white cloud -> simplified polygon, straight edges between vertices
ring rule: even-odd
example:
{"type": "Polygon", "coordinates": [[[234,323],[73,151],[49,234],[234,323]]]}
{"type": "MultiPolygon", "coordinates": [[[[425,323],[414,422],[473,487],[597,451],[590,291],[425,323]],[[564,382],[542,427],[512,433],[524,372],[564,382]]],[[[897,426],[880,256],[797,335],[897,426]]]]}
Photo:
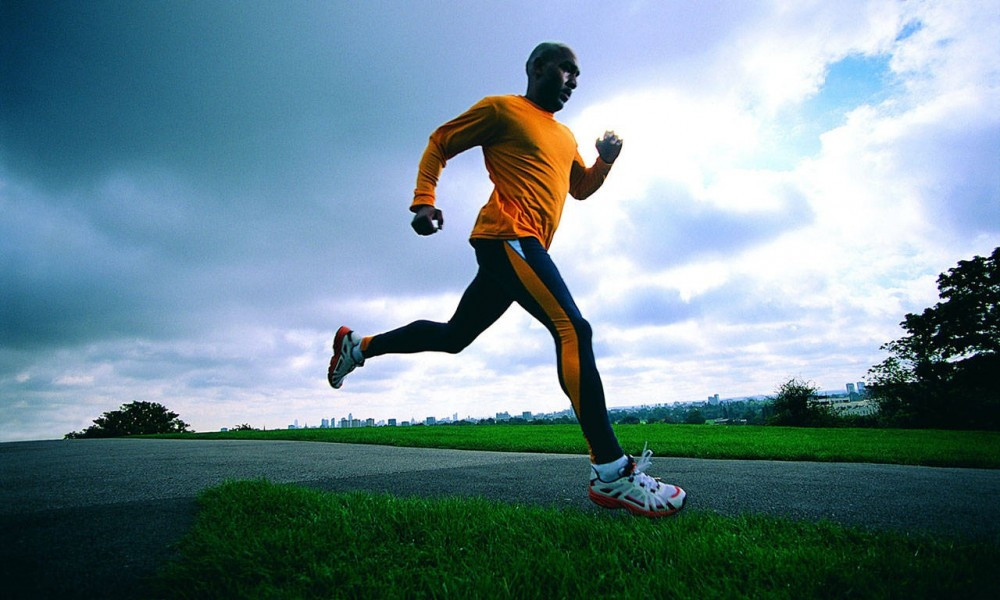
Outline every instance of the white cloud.
{"type": "Polygon", "coordinates": [[[733,91],[761,109],[764,115],[772,114],[787,104],[796,104],[818,92],[823,83],[828,66],[852,54],[879,54],[887,50],[900,29],[903,19],[903,4],[894,2],[843,2],[834,4],[823,2],[789,2],[778,3],[776,10],[744,29],[742,38],[727,46],[729,50],[725,57],[734,62],[736,83],[733,91]]]}
{"type": "MultiPolygon", "coordinates": [[[[603,227],[599,239],[630,239],[627,224],[656,222],[655,182],[668,179],[688,206],[670,205],[675,221],[704,201],[723,213],[757,213],[788,209],[790,197],[802,197],[810,208],[807,218],[720,259],[688,259],[659,272],[630,262],[631,244],[618,244],[619,256],[601,256],[601,264],[627,264],[627,268],[601,269],[605,282],[594,287],[593,295],[615,302],[651,285],[676,292],[691,308],[646,302],[647,307],[684,314],[705,314],[698,297],[731,281],[753,282],[741,290],[749,299],[735,299],[711,313],[711,321],[697,317],[660,328],[628,328],[614,336],[634,343],[648,338],[650,331],[687,331],[686,336],[669,335],[660,346],[690,351],[698,341],[712,350],[698,369],[709,372],[719,359],[733,365],[728,378],[754,377],[737,366],[750,357],[771,379],[794,367],[824,371],[827,378],[859,377],[876,361],[878,345],[900,335],[897,324],[904,315],[936,300],[935,276],[964,256],[988,251],[997,240],[997,219],[959,219],[966,212],[998,214],[995,56],[977,31],[955,49],[967,64],[956,79],[948,36],[961,36],[951,14],[940,24],[926,25],[912,36],[895,42],[900,26],[908,19],[935,20],[938,10],[904,16],[894,7],[869,10],[861,28],[851,32],[846,11],[835,19],[834,34],[823,27],[823,15],[809,15],[818,22],[787,36],[780,34],[787,20],[760,32],[761,45],[745,39],[747,58],[741,65],[749,75],[773,69],[774,77],[736,86],[761,97],[764,110],[731,102],[729,95],[685,96],[686,90],[653,94],[634,93],[583,114],[575,126],[593,129],[621,114],[635,127],[625,146],[645,158],[637,160],[625,152],[608,188],[626,216],[613,219],[614,234],[603,227]],[[822,135],[819,153],[802,156],[786,170],[740,168],[741,162],[769,146],[785,115],[773,107],[799,102],[818,91],[828,64],[854,53],[891,52],[906,59],[890,61],[896,73],[920,82],[896,90],[880,105],[861,104],[845,115],[843,125],[822,135]],[[754,301],[766,305],[778,298],[801,315],[788,311],[775,321],[748,322],[745,312],[754,301]],[[964,152],[964,166],[947,158],[963,143],[974,147],[964,152]],[[934,48],[927,46],[925,30],[939,32],[934,48]],[[681,107],[686,126],[678,126],[671,107],[681,107]],[[978,40],[980,53],[969,52],[969,39],[978,40]],[[721,127],[705,126],[715,114],[721,127]],[[742,356],[725,356],[726,350],[737,348],[742,356]],[[810,348],[823,348],[818,357],[810,348]],[[770,332],[780,333],[773,343],[770,332]]],[[[661,383],[667,386],[675,372],[660,367],[661,383]]],[[[968,26],[981,15],[964,10],[968,26]]],[[[595,227],[599,214],[579,229],[595,227]]],[[[655,352],[655,345],[642,344],[643,351],[655,352]]],[[[606,241],[603,251],[617,246],[606,241]]]]}
{"type": "Polygon", "coordinates": [[[95,378],[93,375],[65,375],[56,378],[53,383],[58,386],[88,386],[94,384],[95,378]]]}

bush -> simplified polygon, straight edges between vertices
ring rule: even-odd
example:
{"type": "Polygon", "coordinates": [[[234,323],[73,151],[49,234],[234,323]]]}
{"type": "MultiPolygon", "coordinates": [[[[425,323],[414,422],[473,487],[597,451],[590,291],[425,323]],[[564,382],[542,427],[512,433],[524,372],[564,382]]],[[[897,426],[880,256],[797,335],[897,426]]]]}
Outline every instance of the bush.
{"type": "Polygon", "coordinates": [[[170,411],[161,404],[148,402],[137,401],[129,404],[122,405],[119,410],[106,412],[100,417],[94,420],[95,424],[79,432],[72,432],[65,435],[64,439],[91,438],[106,438],[148,434],[188,432],[188,424],[180,420],[177,413],[170,411]]]}
{"type": "Polygon", "coordinates": [[[833,414],[828,406],[817,403],[818,398],[817,393],[818,389],[813,383],[792,378],[779,386],[772,400],[774,413],[768,420],[768,424],[791,426],[831,427],[841,424],[837,416],[833,414]]]}

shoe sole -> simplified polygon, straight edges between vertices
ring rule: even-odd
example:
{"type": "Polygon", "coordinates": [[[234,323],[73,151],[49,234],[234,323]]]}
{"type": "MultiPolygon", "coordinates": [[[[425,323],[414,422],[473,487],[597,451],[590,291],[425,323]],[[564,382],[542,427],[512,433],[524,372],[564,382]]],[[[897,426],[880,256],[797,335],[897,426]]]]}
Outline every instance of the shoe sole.
{"type": "Polygon", "coordinates": [[[656,518],[673,516],[686,506],[687,498],[687,494],[680,488],[678,488],[684,495],[681,501],[681,506],[677,507],[672,507],[668,510],[654,511],[648,511],[628,502],[600,494],[595,493],[591,490],[588,490],[588,496],[591,501],[600,506],[610,509],[624,509],[633,514],[650,518],[656,518]]]}
{"type": "Polygon", "coordinates": [[[341,326],[338,330],[336,334],[332,345],[333,353],[328,370],[328,382],[333,389],[340,389],[343,382],[343,377],[338,381],[334,383],[334,371],[339,362],[342,355],[342,351],[344,338],[352,333],[352,330],[346,326],[341,326]]]}

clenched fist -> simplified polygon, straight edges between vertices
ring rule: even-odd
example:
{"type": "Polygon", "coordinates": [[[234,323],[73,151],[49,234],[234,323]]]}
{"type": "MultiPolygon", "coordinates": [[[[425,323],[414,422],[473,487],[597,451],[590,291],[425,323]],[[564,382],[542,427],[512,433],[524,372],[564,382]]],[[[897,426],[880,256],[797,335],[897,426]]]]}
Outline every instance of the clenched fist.
{"type": "Polygon", "coordinates": [[[443,228],[444,221],[442,211],[430,205],[423,205],[418,207],[415,215],[411,223],[411,226],[417,234],[424,236],[432,235],[443,228]]]}
{"type": "Polygon", "coordinates": [[[604,133],[603,137],[597,139],[595,146],[601,158],[605,163],[612,164],[617,158],[622,148],[623,140],[613,131],[609,130],[604,133]]]}

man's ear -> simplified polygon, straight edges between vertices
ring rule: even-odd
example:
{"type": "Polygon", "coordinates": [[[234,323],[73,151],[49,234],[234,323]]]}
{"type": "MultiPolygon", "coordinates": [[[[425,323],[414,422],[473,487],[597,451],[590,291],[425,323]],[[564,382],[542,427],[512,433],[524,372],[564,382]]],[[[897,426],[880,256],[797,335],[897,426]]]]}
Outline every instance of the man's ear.
{"type": "Polygon", "coordinates": [[[529,77],[537,77],[541,74],[544,65],[542,61],[543,59],[542,57],[538,57],[531,63],[531,69],[529,72],[529,77]]]}

